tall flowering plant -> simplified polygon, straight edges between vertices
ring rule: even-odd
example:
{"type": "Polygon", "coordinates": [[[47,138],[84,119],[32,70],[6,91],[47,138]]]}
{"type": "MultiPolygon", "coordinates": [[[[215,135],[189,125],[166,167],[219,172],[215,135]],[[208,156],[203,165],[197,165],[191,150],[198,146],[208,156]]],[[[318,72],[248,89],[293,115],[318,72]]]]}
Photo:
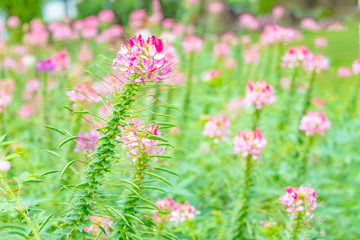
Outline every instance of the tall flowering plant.
{"type": "MultiPolygon", "coordinates": [[[[155,174],[150,172],[149,163],[149,159],[157,159],[164,151],[164,146],[160,145],[167,142],[160,134],[156,125],[150,125],[147,129],[140,124],[130,121],[132,118],[132,108],[136,99],[138,94],[142,94],[145,87],[150,84],[154,84],[167,78],[172,72],[172,64],[168,59],[165,50],[165,43],[160,39],[153,36],[145,40],[140,35],[130,38],[126,38],[127,45],[122,45],[111,65],[116,74],[118,81],[122,82],[122,88],[113,96],[117,99],[112,103],[112,107],[106,125],[100,129],[101,134],[97,140],[91,142],[97,146],[92,153],[91,161],[87,164],[82,181],[79,185],[82,188],[75,188],[75,195],[71,203],[70,208],[65,217],[61,228],[68,230],[67,234],[75,237],[81,236],[81,232],[87,230],[83,228],[86,224],[91,213],[96,211],[97,203],[101,187],[104,183],[105,173],[111,171],[112,162],[117,154],[117,144],[129,152],[135,166],[133,179],[131,181],[134,188],[126,194],[126,200],[121,208],[124,213],[124,218],[118,219],[116,226],[118,237],[125,239],[134,234],[135,230],[134,225],[128,223],[133,221],[132,215],[136,214],[136,208],[139,197],[143,193],[145,189],[143,185],[146,176],[157,178],[161,180],[164,179],[155,174]]],[[[57,231],[61,236],[65,231],[57,231]]]]}

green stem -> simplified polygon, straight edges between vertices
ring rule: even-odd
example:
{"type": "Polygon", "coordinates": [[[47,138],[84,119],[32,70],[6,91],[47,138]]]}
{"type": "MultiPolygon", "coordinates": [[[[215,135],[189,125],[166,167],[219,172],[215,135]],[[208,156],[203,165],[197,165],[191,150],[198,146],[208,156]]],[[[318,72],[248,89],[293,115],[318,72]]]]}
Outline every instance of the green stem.
{"type": "MultiPolygon", "coordinates": [[[[34,235],[36,240],[41,240],[41,239],[38,232],[36,228],[32,223],[31,219],[29,217],[26,213],[20,202],[20,200],[16,200],[15,202],[18,208],[17,212],[19,213],[28,225],[32,231],[34,235]]],[[[4,173],[2,173],[2,182],[9,196],[13,199],[18,199],[12,191],[5,179],[4,173]]]]}
{"type": "Polygon", "coordinates": [[[186,124],[190,107],[191,101],[191,96],[193,81],[192,83],[192,78],[194,67],[194,59],[195,53],[191,52],[189,55],[188,70],[187,74],[186,89],[185,97],[183,106],[184,116],[184,122],[182,123],[186,124]]]}
{"type": "Polygon", "coordinates": [[[309,155],[311,151],[312,146],[314,138],[313,136],[310,136],[303,155],[302,158],[301,166],[299,170],[299,179],[306,179],[308,166],[308,161],[309,155]]]}
{"type": "Polygon", "coordinates": [[[301,224],[303,220],[303,212],[301,211],[302,212],[297,212],[297,214],[295,226],[294,226],[292,235],[291,240],[297,240],[301,229],[301,224]]]}
{"type": "Polygon", "coordinates": [[[156,117],[158,112],[158,99],[159,99],[161,95],[160,88],[159,84],[157,84],[155,88],[155,96],[152,103],[152,108],[151,121],[155,120],[156,117]]]}

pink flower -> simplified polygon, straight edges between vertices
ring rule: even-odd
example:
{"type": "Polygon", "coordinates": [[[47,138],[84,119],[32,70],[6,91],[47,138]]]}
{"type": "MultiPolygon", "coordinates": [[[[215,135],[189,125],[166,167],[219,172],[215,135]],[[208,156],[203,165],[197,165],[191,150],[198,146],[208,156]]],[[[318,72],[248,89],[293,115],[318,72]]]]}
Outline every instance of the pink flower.
{"type": "Polygon", "coordinates": [[[317,48],[323,48],[327,47],[328,43],[327,39],[323,37],[319,36],[314,39],[314,43],[317,48]]]}
{"type": "Polygon", "coordinates": [[[74,152],[80,152],[83,150],[87,150],[88,152],[92,152],[96,149],[99,137],[99,132],[95,130],[93,130],[89,132],[82,132],[76,136],[79,137],[76,139],[77,143],[76,148],[75,146],[74,152]]]}
{"type": "Polygon", "coordinates": [[[66,94],[70,100],[75,101],[77,101],[83,103],[84,105],[88,105],[95,102],[96,103],[101,101],[101,97],[99,95],[94,89],[87,85],[78,84],[73,88],[76,90],[71,90],[66,92],[66,94]]]}
{"type": "Polygon", "coordinates": [[[270,227],[278,225],[277,224],[277,222],[275,221],[270,221],[264,220],[266,221],[260,221],[260,223],[263,227],[267,228],[270,227]]]}
{"type": "Polygon", "coordinates": [[[8,161],[4,161],[0,160],[0,171],[4,171],[3,172],[10,170],[11,166],[11,163],[8,161]]]}
{"type": "Polygon", "coordinates": [[[297,30],[290,28],[283,27],[278,25],[267,25],[261,35],[260,40],[263,45],[267,46],[273,44],[280,43],[287,44],[293,42],[294,40],[298,40],[302,38],[301,32],[297,30]]]}
{"type": "Polygon", "coordinates": [[[308,31],[317,32],[321,30],[321,26],[313,19],[311,18],[305,18],[301,20],[301,26],[303,29],[308,31]]]}
{"type": "Polygon", "coordinates": [[[35,104],[31,103],[29,103],[22,105],[22,106],[20,110],[19,114],[22,119],[26,120],[32,117],[36,112],[36,108],[35,104]]]}
{"type": "Polygon", "coordinates": [[[99,25],[97,16],[89,16],[87,17],[83,20],[83,22],[85,27],[94,28],[96,29],[98,26],[99,25]]]}
{"type": "Polygon", "coordinates": [[[82,62],[86,63],[91,61],[93,56],[93,54],[92,50],[91,50],[86,42],[83,42],[81,45],[80,50],[78,54],[78,59],[81,63],[82,62]]]}
{"type": "Polygon", "coordinates": [[[143,82],[144,84],[148,81],[162,81],[166,76],[172,72],[173,63],[169,62],[168,56],[164,50],[165,48],[164,42],[154,36],[148,38],[146,42],[142,39],[141,35],[135,36],[130,39],[126,39],[128,46],[122,45],[120,50],[117,54],[117,57],[113,61],[112,68],[119,71],[125,78],[132,78],[134,82],[143,82]]]}
{"type": "Polygon", "coordinates": [[[329,67],[329,60],[322,55],[309,55],[309,57],[304,60],[303,63],[303,67],[305,71],[314,71],[318,73],[322,70],[327,70],[329,67]]]}
{"type": "Polygon", "coordinates": [[[224,8],[223,3],[222,3],[219,1],[212,1],[214,2],[210,2],[208,8],[209,12],[212,14],[218,15],[219,14],[223,11],[224,8]]]}
{"type": "Polygon", "coordinates": [[[99,12],[98,17],[99,21],[102,22],[112,22],[114,18],[114,14],[112,10],[108,9],[104,10],[103,10],[99,12]]]}
{"type": "Polygon", "coordinates": [[[274,17],[274,18],[278,19],[282,18],[285,12],[285,11],[284,7],[280,6],[277,6],[272,9],[272,13],[274,17]]]}
{"type": "Polygon", "coordinates": [[[300,130],[305,132],[306,136],[312,135],[319,134],[323,136],[325,131],[330,128],[331,124],[327,119],[324,113],[316,112],[314,112],[308,111],[305,116],[302,117],[301,122],[299,128],[300,130]]]}
{"type": "Polygon", "coordinates": [[[89,27],[87,26],[81,29],[81,34],[84,39],[91,39],[95,37],[97,35],[98,31],[96,27],[89,27]]]}
{"type": "Polygon", "coordinates": [[[282,77],[280,80],[280,84],[283,89],[288,90],[290,89],[291,85],[291,80],[287,77],[282,77]]]}
{"type": "Polygon", "coordinates": [[[331,23],[330,23],[327,28],[327,31],[331,31],[329,32],[335,31],[337,32],[342,31],[346,29],[346,27],[344,27],[341,23],[341,22],[336,21],[331,23]]]}
{"type": "Polygon", "coordinates": [[[350,68],[346,67],[339,67],[337,71],[337,74],[339,77],[348,78],[352,76],[352,72],[350,68]]]}
{"type": "Polygon", "coordinates": [[[175,22],[174,23],[174,19],[170,18],[165,18],[162,22],[162,27],[165,29],[171,29],[173,26],[175,22]]]}
{"type": "Polygon", "coordinates": [[[214,79],[218,78],[222,76],[222,71],[217,69],[213,69],[215,70],[212,70],[208,72],[207,71],[204,75],[204,81],[210,81],[214,79]]]}
{"type": "Polygon", "coordinates": [[[258,128],[257,127],[255,131],[249,129],[246,131],[238,131],[237,135],[233,138],[234,147],[233,149],[235,154],[240,154],[241,152],[244,158],[250,154],[252,156],[252,160],[257,160],[259,155],[261,154],[263,147],[267,146],[267,141],[264,139],[262,134],[258,128]]]}
{"type": "Polygon", "coordinates": [[[16,16],[10,16],[7,21],[7,24],[9,28],[14,28],[19,26],[20,25],[20,21],[18,17],[16,16]]]}
{"type": "Polygon", "coordinates": [[[230,31],[229,31],[225,32],[225,33],[221,35],[221,40],[222,42],[227,44],[228,45],[233,46],[237,44],[238,42],[237,37],[235,33],[230,31]]]}
{"type": "MultiPolygon", "coordinates": [[[[165,146],[160,145],[163,141],[150,139],[148,138],[149,134],[143,133],[143,131],[149,131],[152,135],[161,137],[161,132],[158,130],[159,126],[151,123],[147,128],[143,126],[140,120],[135,120],[131,122],[134,124],[122,129],[122,137],[118,139],[120,141],[124,143],[123,147],[127,152],[128,157],[131,157],[134,164],[138,158],[138,152],[145,152],[149,155],[156,154],[163,154],[165,150],[165,146]]],[[[152,157],[152,160],[155,161],[159,158],[156,157],[152,157]]]]}
{"type": "Polygon", "coordinates": [[[0,113],[2,113],[2,108],[7,106],[11,103],[12,99],[8,93],[3,90],[0,90],[0,113]]]}
{"type": "Polygon", "coordinates": [[[214,45],[214,55],[218,57],[224,57],[228,55],[229,55],[230,51],[230,46],[225,43],[218,43],[214,45]]]}
{"type": "Polygon", "coordinates": [[[54,53],[51,58],[51,62],[55,65],[55,70],[60,71],[64,69],[65,69],[69,68],[70,64],[70,59],[67,52],[65,51],[59,51],[61,52],[54,53]]]}
{"type": "Polygon", "coordinates": [[[240,38],[240,42],[241,44],[246,46],[250,44],[251,42],[251,37],[248,35],[242,35],[240,38]]]}
{"type": "Polygon", "coordinates": [[[317,207],[316,199],[317,201],[316,193],[313,188],[312,190],[309,185],[305,187],[302,185],[298,188],[289,187],[285,189],[286,194],[284,195],[280,198],[281,202],[281,204],[286,206],[288,207],[286,211],[290,213],[291,213],[291,219],[295,218],[298,212],[305,212],[305,216],[308,220],[312,219],[313,215],[313,214],[310,213],[315,210],[317,207]]]}
{"type": "Polygon", "coordinates": [[[311,104],[312,103],[317,106],[324,106],[325,103],[324,100],[323,100],[320,98],[312,98],[311,100],[311,104]]]}
{"type": "Polygon", "coordinates": [[[245,63],[248,64],[255,64],[259,63],[260,59],[260,54],[257,46],[255,45],[254,45],[250,47],[245,49],[243,52],[243,58],[245,63]]]}
{"type": "Polygon", "coordinates": [[[292,68],[300,66],[303,62],[313,57],[313,54],[304,46],[295,46],[297,47],[292,47],[288,49],[288,50],[282,58],[282,67],[287,67],[292,68]]]}
{"type": "Polygon", "coordinates": [[[162,210],[163,214],[157,210],[153,210],[153,218],[156,222],[160,223],[165,222],[169,222],[176,226],[181,222],[192,221],[194,220],[195,216],[200,214],[200,212],[195,209],[195,207],[190,205],[187,201],[183,204],[177,203],[170,197],[167,198],[162,200],[160,198],[155,204],[162,210]]]}
{"type": "MultiPolygon", "coordinates": [[[[83,229],[84,231],[93,235],[93,236],[97,236],[102,230],[103,229],[106,233],[107,235],[110,234],[110,228],[114,223],[115,222],[110,220],[106,217],[90,216],[89,217],[89,221],[90,219],[91,223],[90,227],[85,226],[83,229]],[[102,228],[102,229],[99,227],[100,225],[102,228]]],[[[100,234],[101,238],[98,239],[107,239],[107,238],[104,233],[102,233],[100,234]]]]}
{"type": "Polygon", "coordinates": [[[352,65],[352,69],[354,74],[359,74],[360,72],[360,59],[356,59],[353,63],[352,65]]]}
{"type": "Polygon", "coordinates": [[[238,111],[238,110],[243,108],[244,104],[244,98],[240,97],[240,98],[235,99],[228,102],[226,108],[226,110],[232,113],[238,111]]]}
{"type": "Polygon", "coordinates": [[[244,100],[244,104],[245,103],[249,106],[253,104],[255,105],[256,109],[261,109],[263,104],[267,105],[271,105],[275,100],[274,91],[273,87],[267,84],[266,81],[258,81],[254,83],[252,82],[248,82],[247,84],[247,88],[246,95],[244,100]]]}
{"type": "Polygon", "coordinates": [[[145,20],[147,17],[146,11],[144,9],[140,9],[138,10],[134,10],[134,11],[130,13],[129,20],[129,24],[131,28],[135,28],[136,29],[141,28],[144,24],[145,20]]]}
{"type": "Polygon", "coordinates": [[[187,36],[184,40],[182,44],[183,50],[184,53],[197,52],[201,51],[201,50],[203,46],[203,42],[201,38],[196,36],[187,36]]]}
{"type": "Polygon", "coordinates": [[[214,139],[214,143],[218,143],[220,138],[221,141],[226,141],[227,137],[230,132],[229,127],[230,129],[231,124],[227,116],[223,115],[224,116],[218,116],[210,117],[209,121],[205,123],[205,125],[203,131],[203,135],[207,136],[214,139]]]}
{"type": "Polygon", "coordinates": [[[41,86],[41,84],[40,80],[36,79],[29,79],[28,81],[27,79],[26,86],[26,90],[30,92],[35,92],[39,90],[40,90],[41,86]]]}
{"type": "Polygon", "coordinates": [[[186,2],[190,4],[195,6],[199,5],[200,1],[201,0],[185,0],[186,2]]]}
{"type": "Polygon", "coordinates": [[[260,26],[256,18],[250,14],[248,13],[246,13],[241,15],[239,20],[240,22],[241,27],[245,28],[245,29],[253,31],[258,29],[260,26]]]}

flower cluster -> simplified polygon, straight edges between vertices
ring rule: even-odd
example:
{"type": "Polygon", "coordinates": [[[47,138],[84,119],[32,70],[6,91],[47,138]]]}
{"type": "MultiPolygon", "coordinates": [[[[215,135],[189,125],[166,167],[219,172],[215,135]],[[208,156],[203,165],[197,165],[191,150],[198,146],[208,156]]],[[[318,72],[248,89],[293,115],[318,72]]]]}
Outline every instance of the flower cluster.
{"type": "MultiPolygon", "coordinates": [[[[126,127],[122,131],[122,138],[117,139],[124,143],[123,147],[127,152],[128,157],[131,157],[133,162],[135,163],[139,156],[138,152],[145,152],[150,155],[155,154],[163,154],[165,150],[165,146],[160,145],[163,141],[150,139],[148,138],[149,134],[143,132],[148,131],[152,135],[161,137],[161,132],[158,130],[159,126],[150,123],[148,127],[144,127],[141,122],[141,120],[134,120],[130,121],[131,125],[126,127]]],[[[153,157],[152,160],[155,161],[157,160],[157,157],[153,157]]]]}
{"type": "Polygon", "coordinates": [[[324,113],[316,112],[314,112],[308,111],[305,116],[302,117],[301,122],[299,128],[302,132],[303,130],[307,136],[317,134],[324,135],[324,133],[329,127],[330,129],[331,124],[327,119],[324,113]]]}
{"type": "Polygon", "coordinates": [[[301,32],[292,28],[289,28],[277,25],[267,25],[261,35],[260,40],[262,44],[266,46],[269,45],[278,43],[282,43],[287,44],[293,42],[294,40],[298,40],[302,38],[302,36],[301,32]]]}
{"type": "Polygon", "coordinates": [[[177,203],[170,197],[163,199],[159,199],[155,204],[165,213],[161,213],[157,210],[153,210],[153,217],[158,223],[169,222],[175,225],[175,226],[182,222],[189,221],[193,221],[196,215],[198,215],[201,213],[199,211],[194,208],[196,207],[191,206],[187,201],[183,204],[177,203]]]}
{"type": "Polygon", "coordinates": [[[318,73],[322,70],[327,70],[329,67],[329,60],[325,57],[322,55],[310,55],[303,63],[303,67],[305,71],[314,71],[318,73]]]}
{"type": "Polygon", "coordinates": [[[297,47],[292,47],[288,49],[288,50],[282,58],[282,66],[292,68],[300,66],[302,63],[308,59],[312,58],[312,54],[313,55],[305,46],[295,46],[297,47]]]}
{"type": "Polygon", "coordinates": [[[74,90],[67,91],[66,94],[70,100],[80,102],[85,105],[88,105],[92,103],[96,103],[101,101],[101,98],[97,92],[91,87],[87,85],[79,84],[77,84],[74,88],[74,90]]]}
{"type": "Polygon", "coordinates": [[[258,29],[260,26],[260,25],[256,18],[252,15],[248,13],[247,13],[240,15],[239,21],[241,26],[246,29],[249,30],[253,31],[258,29]]]}
{"type": "Polygon", "coordinates": [[[243,58],[245,63],[248,64],[255,64],[259,63],[260,59],[260,55],[258,46],[256,45],[254,45],[248,48],[244,49],[243,54],[243,58]]]}
{"type": "Polygon", "coordinates": [[[224,43],[218,43],[214,45],[214,55],[218,57],[224,57],[228,56],[230,52],[230,48],[228,44],[224,43]]]}
{"type": "Polygon", "coordinates": [[[251,155],[253,160],[257,160],[259,155],[261,154],[262,150],[267,144],[267,143],[266,139],[264,139],[262,134],[258,128],[254,131],[249,129],[246,131],[238,131],[237,135],[233,138],[234,148],[234,154],[238,154],[242,152],[242,156],[245,157],[250,154],[251,155]]]}
{"type": "Polygon", "coordinates": [[[298,188],[289,187],[285,189],[286,194],[280,198],[281,202],[282,205],[286,205],[288,208],[287,207],[287,212],[291,213],[291,218],[292,218],[296,217],[298,212],[305,212],[305,216],[310,220],[313,216],[314,215],[310,213],[313,211],[317,208],[316,197],[316,192],[311,188],[309,186],[305,187],[302,185],[298,188]]]}
{"type": "Polygon", "coordinates": [[[303,29],[308,31],[317,32],[321,30],[321,26],[313,19],[311,18],[305,18],[301,20],[301,26],[303,29]]]}
{"type": "Polygon", "coordinates": [[[209,121],[205,123],[204,130],[203,128],[203,133],[204,135],[214,139],[214,143],[218,143],[220,138],[221,141],[226,141],[227,137],[229,133],[229,129],[231,125],[231,124],[227,116],[223,115],[225,116],[218,116],[210,117],[209,121]]]}
{"type": "Polygon", "coordinates": [[[142,82],[145,84],[146,81],[159,81],[164,80],[165,76],[172,72],[172,64],[168,60],[164,50],[165,47],[163,42],[161,39],[157,39],[154,35],[150,37],[146,41],[140,36],[135,36],[130,39],[126,39],[128,46],[122,44],[121,48],[116,57],[111,65],[113,69],[117,70],[126,78],[130,78],[135,82],[142,82]]]}
{"type": "Polygon", "coordinates": [[[352,72],[350,68],[346,67],[339,67],[337,71],[337,74],[339,77],[348,78],[352,76],[352,72]]]}
{"type": "Polygon", "coordinates": [[[37,68],[38,72],[42,73],[43,72],[47,72],[52,73],[55,69],[56,66],[55,65],[52,61],[51,59],[46,59],[48,60],[39,60],[36,64],[36,70],[37,68]]]}
{"type": "Polygon", "coordinates": [[[99,132],[95,130],[93,130],[89,132],[82,132],[76,136],[79,137],[76,139],[77,143],[76,148],[75,146],[74,152],[80,152],[83,150],[85,150],[89,152],[93,152],[96,149],[99,137],[99,132]]]}
{"type": "MultiPolygon", "coordinates": [[[[110,228],[114,223],[115,222],[110,220],[106,217],[90,216],[89,217],[89,221],[90,219],[91,223],[90,227],[85,226],[83,229],[85,232],[92,234],[91,235],[97,236],[102,230],[103,229],[106,233],[107,235],[110,234],[110,228]]],[[[106,239],[105,236],[106,235],[102,233],[100,238],[98,239],[106,239]]]]}
{"type": "Polygon", "coordinates": [[[0,90],[0,113],[2,112],[2,108],[7,106],[11,103],[12,99],[10,95],[6,91],[0,90]]]}
{"type": "Polygon", "coordinates": [[[0,160],[0,171],[5,171],[3,172],[10,170],[11,166],[11,163],[8,161],[6,161],[0,160]]]}
{"type": "Polygon", "coordinates": [[[275,100],[274,91],[273,87],[267,84],[266,81],[259,81],[254,83],[250,82],[247,83],[247,88],[246,95],[244,100],[244,104],[245,103],[249,106],[253,104],[255,105],[256,109],[261,109],[263,104],[268,105],[272,104],[275,100]]]}
{"type": "Polygon", "coordinates": [[[314,39],[314,43],[317,48],[323,48],[327,47],[328,43],[327,39],[323,37],[319,36],[314,39]]]}
{"type": "Polygon", "coordinates": [[[352,65],[352,69],[354,74],[359,74],[360,72],[360,59],[356,59],[353,63],[352,65]]]}
{"type": "Polygon", "coordinates": [[[187,36],[184,40],[182,44],[183,50],[184,53],[197,52],[201,51],[201,50],[203,46],[203,42],[201,38],[196,36],[187,36]]]}

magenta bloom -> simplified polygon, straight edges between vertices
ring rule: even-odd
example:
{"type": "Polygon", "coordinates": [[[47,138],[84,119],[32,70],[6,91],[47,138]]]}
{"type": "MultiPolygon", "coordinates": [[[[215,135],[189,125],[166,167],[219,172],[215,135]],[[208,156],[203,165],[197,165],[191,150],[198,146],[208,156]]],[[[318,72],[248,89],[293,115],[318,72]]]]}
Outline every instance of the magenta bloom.
{"type": "Polygon", "coordinates": [[[242,156],[245,157],[250,154],[252,156],[252,160],[257,160],[259,155],[261,154],[263,147],[267,146],[267,141],[264,139],[262,134],[258,128],[254,131],[249,129],[246,131],[238,131],[237,135],[233,138],[234,148],[234,153],[237,154],[242,153],[242,156]]]}
{"type": "Polygon", "coordinates": [[[154,35],[150,37],[145,42],[142,38],[140,34],[139,36],[135,36],[130,39],[125,38],[129,46],[121,45],[121,50],[117,53],[117,57],[113,60],[112,68],[119,71],[125,78],[131,78],[135,82],[143,82],[144,84],[148,81],[162,81],[168,74],[172,72],[172,63],[170,63],[164,50],[165,46],[163,41],[161,39],[157,39],[154,35]]]}
{"type": "MultiPolygon", "coordinates": [[[[140,120],[132,120],[133,125],[129,126],[122,130],[123,134],[122,133],[122,138],[118,138],[118,140],[124,143],[123,147],[127,152],[128,157],[131,157],[133,162],[135,163],[138,157],[138,151],[145,152],[150,155],[155,154],[163,154],[165,150],[165,146],[159,145],[163,142],[159,140],[153,140],[148,138],[148,134],[139,131],[137,130],[148,131],[153,135],[161,137],[161,133],[158,129],[159,125],[149,124],[148,128],[143,126],[140,120]]],[[[153,156],[152,160],[155,161],[159,158],[153,156]]]]}
{"type": "Polygon", "coordinates": [[[354,74],[359,74],[360,72],[360,59],[356,59],[353,63],[352,65],[352,69],[354,74]]]}
{"type": "Polygon", "coordinates": [[[218,116],[210,117],[209,121],[205,124],[203,131],[204,135],[214,139],[214,143],[218,143],[220,138],[221,141],[226,141],[227,137],[230,132],[229,129],[231,125],[231,124],[227,116],[223,115],[225,116],[218,116]]]}
{"type": "Polygon", "coordinates": [[[288,207],[286,211],[290,213],[291,213],[291,218],[297,217],[296,216],[299,211],[300,212],[305,212],[305,217],[307,217],[309,221],[313,216],[314,215],[310,213],[313,211],[317,208],[316,199],[317,201],[316,195],[315,197],[316,192],[311,188],[309,186],[305,187],[302,185],[298,188],[289,187],[285,189],[286,194],[280,198],[281,202],[282,205],[286,205],[288,207]]]}
{"type": "Polygon", "coordinates": [[[36,63],[36,67],[38,71],[38,72],[42,73],[43,72],[47,72],[52,73],[55,69],[56,66],[55,65],[52,61],[51,59],[46,59],[48,60],[40,60],[36,63]]]}
{"type": "Polygon", "coordinates": [[[6,92],[2,90],[0,90],[0,113],[2,112],[2,108],[7,106],[11,103],[12,99],[10,95],[6,92]]]}
{"type": "Polygon", "coordinates": [[[84,149],[88,151],[88,152],[92,152],[96,149],[99,137],[99,133],[100,132],[93,130],[89,132],[83,132],[77,135],[78,136],[77,140],[76,138],[77,144],[74,150],[74,152],[80,152],[84,149]]]}
{"type": "Polygon", "coordinates": [[[156,222],[160,223],[165,222],[169,222],[175,225],[175,226],[182,222],[189,221],[193,221],[195,217],[195,216],[200,214],[200,212],[195,209],[195,207],[190,205],[187,201],[183,204],[177,203],[170,197],[169,197],[162,200],[159,199],[155,204],[166,214],[162,213],[161,213],[157,210],[153,210],[153,219],[157,221],[156,222]]]}
{"type": "Polygon", "coordinates": [[[282,67],[287,67],[292,68],[300,66],[303,62],[313,57],[313,54],[304,46],[295,46],[297,47],[292,47],[288,49],[288,50],[282,58],[282,67]]]}
{"type": "Polygon", "coordinates": [[[0,171],[5,171],[3,172],[10,170],[11,166],[11,163],[8,161],[4,161],[0,160],[0,171]]]}
{"type": "Polygon", "coordinates": [[[346,67],[339,67],[337,71],[337,74],[339,77],[348,78],[352,76],[352,72],[350,68],[346,67]]]}
{"type": "Polygon", "coordinates": [[[303,63],[303,67],[305,71],[314,71],[318,73],[322,70],[327,70],[329,67],[329,60],[325,57],[322,55],[309,55],[309,57],[305,59],[303,63]]]}
{"type": "Polygon", "coordinates": [[[307,136],[312,135],[319,134],[323,136],[325,131],[330,128],[331,124],[327,119],[324,113],[316,112],[314,112],[308,111],[305,116],[302,117],[301,122],[299,128],[302,132],[303,130],[307,136]]]}
{"type": "MultiPolygon", "coordinates": [[[[102,231],[99,226],[100,226],[105,230],[106,234],[110,234],[110,228],[114,223],[115,222],[110,220],[106,217],[90,216],[89,217],[89,221],[90,219],[91,223],[90,227],[85,226],[83,229],[84,231],[93,235],[96,236],[102,231]]],[[[104,233],[102,233],[100,239],[104,239],[104,237],[106,237],[104,233]]]]}
{"type": "Polygon", "coordinates": [[[70,59],[67,52],[65,51],[61,51],[56,53],[51,57],[51,62],[55,65],[55,69],[58,71],[69,68],[70,64],[70,59]]]}
{"type": "Polygon", "coordinates": [[[254,83],[252,82],[248,82],[247,84],[247,88],[246,95],[244,100],[244,104],[245,103],[249,106],[254,104],[256,108],[257,109],[261,109],[263,105],[270,105],[274,102],[276,98],[274,94],[274,90],[273,87],[267,84],[266,81],[259,81],[254,83]]]}
{"type": "Polygon", "coordinates": [[[196,36],[187,36],[184,40],[182,44],[183,50],[184,53],[197,52],[201,51],[201,50],[203,46],[203,42],[201,38],[196,36]]]}

